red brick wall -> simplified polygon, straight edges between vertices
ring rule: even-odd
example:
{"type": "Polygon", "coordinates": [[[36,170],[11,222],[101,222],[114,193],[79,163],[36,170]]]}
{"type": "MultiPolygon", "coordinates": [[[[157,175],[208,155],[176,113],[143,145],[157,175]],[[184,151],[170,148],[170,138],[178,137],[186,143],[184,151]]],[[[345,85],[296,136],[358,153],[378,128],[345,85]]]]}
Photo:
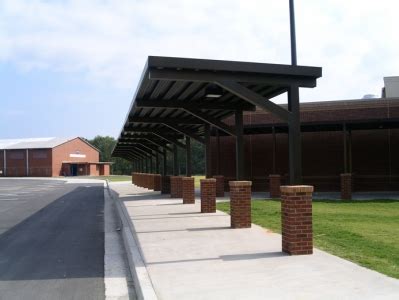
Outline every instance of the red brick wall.
{"type": "Polygon", "coordinates": [[[52,153],[51,149],[30,149],[29,152],[28,156],[29,160],[29,176],[38,177],[47,177],[52,175],[52,153]]]}
{"type": "MultiPolygon", "coordinates": [[[[399,155],[394,155],[399,152],[399,129],[379,129],[377,130],[362,130],[352,131],[352,169],[354,184],[354,190],[399,190],[399,155]]],[[[305,184],[314,185],[317,191],[340,190],[340,174],[344,172],[343,137],[342,132],[313,132],[311,133],[302,133],[303,179],[305,184]]],[[[301,104],[301,122],[320,122],[364,120],[399,118],[399,98],[393,99],[358,100],[340,101],[327,101],[301,104]]],[[[247,179],[253,181],[253,190],[267,190],[267,175],[274,173],[282,175],[282,184],[286,184],[288,169],[288,145],[287,134],[279,133],[277,137],[277,171],[272,173],[272,135],[253,135],[245,138],[247,179]]],[[[235,139],[231,137],[223,137],[221,143],[221,172],[213,170],[215,175],[226,175],[229,180],[233,180],[235,175],[235,139]]],[[[264,110],[259,109],[254,112],[245,112],[244,121],[246,125],[285,123],[264,110]]],[[[230,124],[234,124],[234,116],[224,121],[230,124]]],[[[213,161],[215,166],[216,151],[213,161]]],[[[216,142],[212,147],[216,150],[216,142]]]]}
{"type": "Polygon", "coordinates": [[[88,167],[90,167],[90,170],[89,175],[92,176],[98,176],[100,175],[100,171],[99,173],[100,169],[99,166],[94,164],[92,164],[88,167]]]}
{"type": "MultiPolygon", "coordinates": [[[[62,161],[87,162],[87,161],[92,162],[99,162],[99,152],[80,139],[77,138],[58,146],[52,149],[52,155],[53,159],[52,166],[52,172],[53,176],[62,176],[62,172],[61,168],[62,166],[62,161]],[[74,157],[70,157],[70,154],[74,154],[78,151],[80,154],[84,154],[87,156],[83,158],[74,157]]],[[[94,170],[90,169],[90,175],[99,175],[99,171],[95,171],[95,166],[94,170]]]]}
{"type": "Polygon", "coordinates": [[[110,175],[110,165],[100,165],[100,175],[106,176],[110,175]]]}
{"type": "Polygon", "coordinates": [[[12,177],[17,177],[26,176],[26,150],[7,150],[6,153],[6,160],[7,176],[12,177]],[[21,159],[17,159],[13,158],[14,155],[14,158],[16,154],[17,155],[22,158],[21,159]]]}

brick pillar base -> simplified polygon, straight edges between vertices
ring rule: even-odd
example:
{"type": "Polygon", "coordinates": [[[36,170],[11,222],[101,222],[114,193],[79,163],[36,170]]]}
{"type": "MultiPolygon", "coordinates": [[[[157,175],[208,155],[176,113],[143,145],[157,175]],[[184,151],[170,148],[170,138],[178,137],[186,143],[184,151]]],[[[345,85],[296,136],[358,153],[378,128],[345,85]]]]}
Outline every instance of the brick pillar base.
{"type": "Polygon", "coordinates": [[[216,211],[216,195],[217,179],[211,178],[209,179],[201,179],[200,182],[201,205],[201,213],[215,213],[216,211]]]}
{"type": "Polygon", "coordinates": [[[280,192],[281,180],[281,176],[279,175],[269,175],[269,186],[270,198],[280,198],[281,194],[280,192]]]}
{"type": "Polygon", "coordinates": [[[224,197],[225,193],[224,192],[224,176],[220,175],[216,175],[218,176],[213,176],[214,179],[216,179],[216,197],[224,197]]]}
{"type": "Polygon", "coordinates": [[[182,176],[171,176],[170,179],[170,186],[171,188],[170,193],[170,197],[173,198],[182,198],[182,176]]]}
{"type": "Polygon", "coordinates": [[[194,177],[182,177],[182,192],[183,204],[194,204],[195,202],[195,194],[194,177]]]}
{"type": "Polygon", "coordinates": [[[157,174],[154,174],[154,191],[161,191],[161,175],[157,174]]]}
{"type": "Polygon", "coordinates": [[[351,200],[352,198],[352,174],[348,173],[346,173],[340,175],[341,181],[341,199],[346,200],[351,200]]]}
{"type": "Polygon", "coordinates": [[[247,228],[251,227],[251,189],[252,181],[229,181],[230,191],[230,199],[231,221],[231,228],[247,228]]]}
{"type": "Polygon", "coordinates": [[[313,254],[313,240],[312,217],[312,200],[313,186],[281,186],[281,206],[282,228],[282,251],[292,255],[296,255],[313,254]]]}
{"type": "Polygon", "coordinates": [[[170,176],[161,176],[161,194],[170,194],[170,176]]]}

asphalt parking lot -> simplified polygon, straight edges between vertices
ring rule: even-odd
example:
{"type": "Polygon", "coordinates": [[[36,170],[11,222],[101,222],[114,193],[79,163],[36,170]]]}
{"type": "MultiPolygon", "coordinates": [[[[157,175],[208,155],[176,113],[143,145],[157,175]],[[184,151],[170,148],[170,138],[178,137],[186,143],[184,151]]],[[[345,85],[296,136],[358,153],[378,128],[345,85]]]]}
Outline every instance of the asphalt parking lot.
{"type": "Polygon", "coordinates": [[[46,180],[30,180],[0,179],[0,299],[104,299],[104,188],[102,184],[87,183],[83,184],[68,184],[64,181],[46,180]]]}

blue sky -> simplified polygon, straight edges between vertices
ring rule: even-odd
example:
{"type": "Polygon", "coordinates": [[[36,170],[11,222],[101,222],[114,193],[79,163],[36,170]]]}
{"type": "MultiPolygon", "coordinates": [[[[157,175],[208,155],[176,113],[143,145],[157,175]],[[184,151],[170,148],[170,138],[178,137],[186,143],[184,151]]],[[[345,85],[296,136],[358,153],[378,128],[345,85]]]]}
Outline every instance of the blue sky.
{"type": "MultiPolygon", "coordinates": [[[[98,134],[117,137],[134,93],[138,79],[148,55],[176,56],[281,63],[290,63],[289,42],[288,1],[262,0],[163,0],[85,0],[58,1],[20,0],[0,0],[0,138],[40,137],[49,136],[80,136],[91,138],[98,134]]],[[[301,101],[334,100],[360,98],[366,94],[380,94],[383,76],[399,75],[399,42],[396,16],[399,6],[398,1],[390,0],[371,1],[359,0],[296,0],[298,64],[323,66],[323,76],[316,89],[301,90],[301,101]]]]}

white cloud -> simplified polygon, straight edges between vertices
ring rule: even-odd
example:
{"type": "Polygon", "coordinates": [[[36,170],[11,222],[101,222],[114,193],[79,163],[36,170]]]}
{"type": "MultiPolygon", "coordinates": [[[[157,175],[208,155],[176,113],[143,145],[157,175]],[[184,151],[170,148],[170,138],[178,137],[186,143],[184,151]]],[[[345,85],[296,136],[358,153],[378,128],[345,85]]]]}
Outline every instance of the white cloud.
{"type": "MultiPolygon", "coordinates": [[[[50,1],[28,0],[3,0],[0,5],[0,61],[12,62],[25,71],[47,68],[54,71],[85,74],[88,80],[102,85],[108,84],[114,88],[131,88],[137,83],[147,55],[178,56],[283,63],[290,63],[289,42],[288,1],[262,0],[167,0],[126,0],[50,1]]],[[[396,30],[396,13],[399,7],[398,0],[367,1],[363,0],[296,0],[297,22],[298,58],[299,64],[323,66],[323,76],[316,89],[303,91],[302,98],[306,100],[358,98],[368,93],[379,94],[383,75],[399,75],[399,40],[396,30]]]]}

